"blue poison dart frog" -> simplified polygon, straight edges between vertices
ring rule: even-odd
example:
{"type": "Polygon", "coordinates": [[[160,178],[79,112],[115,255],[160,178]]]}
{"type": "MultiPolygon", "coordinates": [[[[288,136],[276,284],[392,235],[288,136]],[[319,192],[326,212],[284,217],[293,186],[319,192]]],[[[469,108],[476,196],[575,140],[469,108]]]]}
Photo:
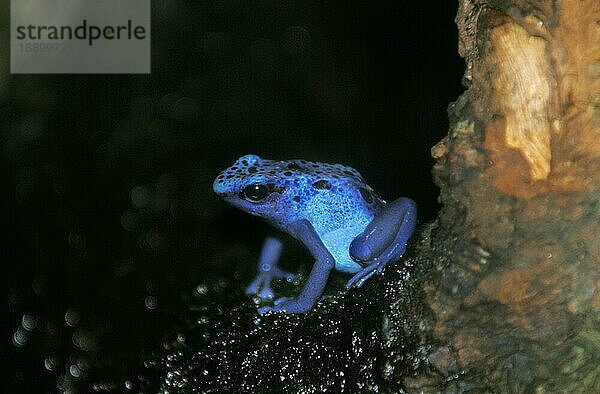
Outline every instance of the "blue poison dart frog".
{"type": "MultiPolygon", "coordinates": [[[[381,272],[389,262],[398,260],[404,253],[409,238],[415,229],[416,221],[416,205],[411,199],[403,197],[387,204],[363,180],[359,172],[348,166],[300,160],[279,161],[263,159],[255,155],[247,155],[240,158],[231,166],[218,175],[213,184],[214,191],[227,202],[242,210],[259,217],[302,242],[316,260],[304,288],[296,298],[283,297],[275,300],[274,306],[261,307],[258,311],[261,315],[270,312],[302,313],[310,310],[322,294],[332,269],[354,274],[345,288],[359,287],[374,274],[381,272]]],[[[246,290],[246,294],[256,294],[262,299],[272,299],[271,282],[273,278],[284,278],[291,282],[295,277],[277,266],[282,246],[280,241],[269,236],[265,242],[258,263],[259,274],[246,290]]]]}

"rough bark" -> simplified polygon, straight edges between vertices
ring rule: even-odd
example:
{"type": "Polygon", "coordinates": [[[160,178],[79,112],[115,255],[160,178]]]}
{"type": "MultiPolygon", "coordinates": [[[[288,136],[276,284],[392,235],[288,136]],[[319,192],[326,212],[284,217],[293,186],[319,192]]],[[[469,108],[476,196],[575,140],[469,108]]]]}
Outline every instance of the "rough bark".
{"type": "MultiPolygon", "coordinates": [[[[533,0],[461,0],[457,20],[460,38],[459,49],[467,64],[465,79],[468,89],[449,109],[451,125],[449,135],[431,150],[437,161],[433,171],[444,207],[438,220],[439,230],[430,245],[445,248],[446,257],[435,262],[437,274],[426,288],[427,300],[434,313],[433,333],[439,344],[430,357],[431,365],[459,390],[474,388],[497,391],[555,392],[569,389],[579,392],[600,392],[600,0],[537,1],[533,0]]],[[[422,388],[433,382],[419,377],[408,385],[422,388]]]]}

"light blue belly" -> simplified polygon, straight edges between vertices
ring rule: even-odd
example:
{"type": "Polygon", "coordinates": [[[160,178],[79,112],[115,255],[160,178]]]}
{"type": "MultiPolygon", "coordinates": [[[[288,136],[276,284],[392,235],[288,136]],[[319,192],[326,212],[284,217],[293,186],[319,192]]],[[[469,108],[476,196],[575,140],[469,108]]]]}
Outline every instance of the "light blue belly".
{"type": "Polygon", "coordinates": [[[335,260],[335,269],[343,272],[354,273],[359,271],[362,267],[351,259],[349,252],[349,246],[356,236],[361,233],[364,228],[365,227],[362,226],[358,227],[348,228],[335,230],[321,235],[321,238],[324,244],[333,256],[335,260]]]}

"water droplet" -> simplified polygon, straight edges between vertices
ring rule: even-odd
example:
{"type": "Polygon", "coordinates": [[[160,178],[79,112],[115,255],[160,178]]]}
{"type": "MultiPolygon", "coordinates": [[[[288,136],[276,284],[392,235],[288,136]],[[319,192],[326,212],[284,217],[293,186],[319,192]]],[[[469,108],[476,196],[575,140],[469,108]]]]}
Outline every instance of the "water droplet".
{"type": "Polygon", "coordinates": [[[156,309],[157,305],[157,298],[153,296],[150,295],[145,298],[145,304],[146,308],[152,310],[156,309]]]}
{"type": "Polygon", "coordinates": [[[70,308],[66,311],[65,316],[65,323],[71,327],[74,327],[79,323],[80,319],[80,313],[75,310],[70,308]]]}
{"type": "Polygon", "coordinates": [[[140,209],[146,207],[150,203],[151,199],[151,194],[149,190],[144,186],[135,186],[131,191],[131,199],[132,203],[135,207],[140,209]]]}
{"type": "Polygon", "coordinates": [[[21,324],[24,329],[30,332],[34,330],[37,324],[37,322],[34,316],[30,314],[24,314],[22,318],[22,320],[21,324]]]}
{"type": "Polygon", "coordinates": [[[203,295],[207,293],[208,291],[208,287],[204,284],[198,284],[196,288],[196,291],[199,295],[203,295]]]}
{"type": "Polygon", "coordinates": [[[77,365],[73,364],[69,367],[69,372],[73,377],[78,378],[79,378],[81,374],[81,370],[80,369],[77,365]]]}
{"type": "Polygon", "coordinates": [[[58,364],[58,358],[56,357],[57,356],[52,354],[50,355],[49,355],[45,358],[44,363],[45,368],[49,371],[53,371],[57,368],[58,364]]]}
{"type": "Polygon", "coordinates": [[[13,335],[12,340],[13,345],[17,347],[21,347],[25,346],[29,338],[29,334],[25,329],[20,326],[19,326],[13,335]]]}

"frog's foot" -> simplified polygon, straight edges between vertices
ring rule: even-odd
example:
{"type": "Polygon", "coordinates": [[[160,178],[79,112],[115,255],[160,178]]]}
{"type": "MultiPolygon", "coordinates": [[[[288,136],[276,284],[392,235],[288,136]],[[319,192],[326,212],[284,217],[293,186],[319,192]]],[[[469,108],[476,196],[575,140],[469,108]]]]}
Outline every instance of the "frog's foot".
{"type": "Polygon", "coordinates": [[[359,288],[371,277],[376,274],[380,274],[390,262],[399,260],[402,256],[406,247],[406,243],[393,243],[384,254],[370,263],[351,278],[345,286],[347,290],[353,287],[359,288]]]}
{"type": "Polygon", "coordinates": [[[331,270],[334,268],[335,260],[322,241],[308,220],[304,219],[292,224],[290,228],[290,234],[303,242],[315,258],[315,263],[312,268],[307,281],[303,289],[297,298],[282,298],[275,301],[273,306],[266,306],[258,309],[259,314],[263,315],[269,312],[296,313],[304,313],[309,312],[322,294],[331,270]]]}
{"type": "Polygon", "coordinates": [[[272,278],[281,278],[289,282],[293,282],[296,278],[295,274],[285,271],[277,267],[271,267],[270,270],[262,270],[255,278],[246,289],[245,293],[248,295],[257,295],[261,299],[274,299],[274,293],[271,287],[272,278]]]}
{"type": "Polygon", "coordinates": [[[303,303],[300,299],[288,297],[283,297],[274,301],[274,306],[265,306],[257,309],[260,315],[264,315],[270,312],[297,313],[304,313],[309,311],[312,307],[313,303],[309,301],[303,303]]]}
{"type": "Polygon", "coordinates": [[[295,275],[279,268],[278,263],[282,248],[281,241],[274,237],[266,237],[259,260],[258,269],[259,273],[246,289],[246,294],[251,295],[256,295],[262,299],[273,299],[274,295],[271,285],[273,278],[282,278],[289,282],[295,281],[295,275]]]}
{"type": "Polygon", "coordinates": [[[346,289],[349,289],[353,287],[359,288],[370,278],[375,274],[382,272],[386,265],[387,264],[380,261],[375,261],[364,268],[356,274],[349,280],[345,286],[346,289]]]}
{"type": "Polygon", "coordinates": [[[416,222],[416,206],[413,201],[407,198],[400,198],[386,205],[383,209],[369,224],[362,233],[353,240],[350,246],[350,256],[363,267],[346,285],[346,289],[353,287],[360,287],[371,277],[376,273],[382,272],[386,265],[390,262],[399,260],[405,251],[408,240],[415,228],[416,222]]]}

